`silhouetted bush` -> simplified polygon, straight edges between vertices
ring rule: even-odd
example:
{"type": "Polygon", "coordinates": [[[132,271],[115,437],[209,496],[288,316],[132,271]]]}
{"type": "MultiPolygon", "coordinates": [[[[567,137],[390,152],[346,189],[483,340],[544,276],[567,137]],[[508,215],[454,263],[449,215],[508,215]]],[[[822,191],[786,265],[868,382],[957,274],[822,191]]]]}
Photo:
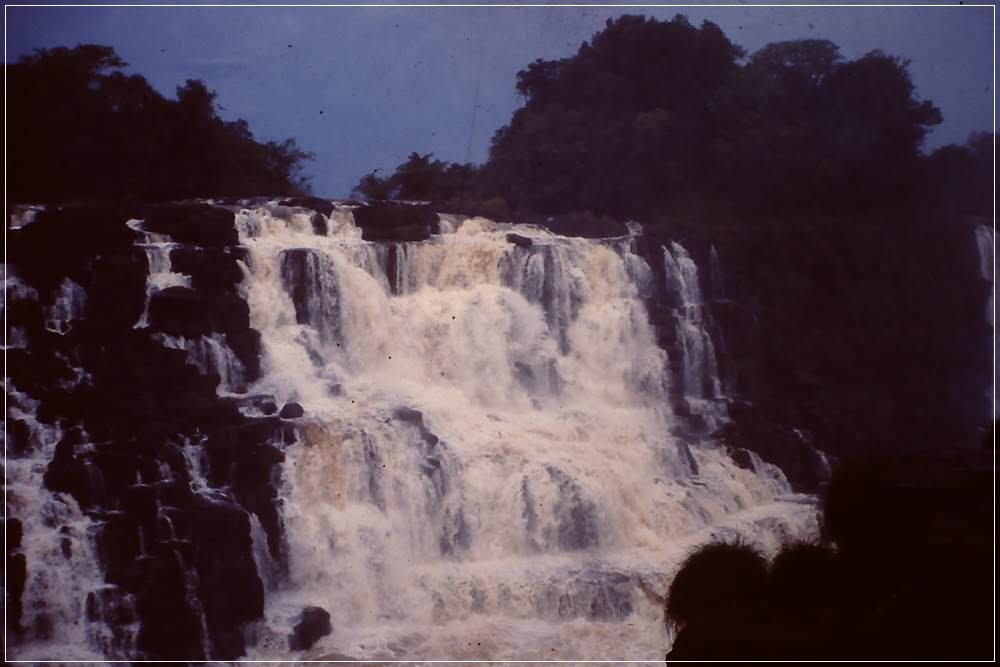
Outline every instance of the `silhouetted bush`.
{"type": "Polygon", "coordinates": [[[730,553],[730,545],[708,545],[685,562],[670,590],[666,613],[667,621],[684,621],[668,659],[982,659],[992,656],[993,541],[991,452],[934,451],[902,456],[880,456],[851,460],[835,469],[822,503],[824,544],[796,544],[785,548],[773,560],[767,579],[767,594],[754,594],[732,580],[735,567],[720,557],[701,557],[702,553],[730,553]],[[681,587],[680,612],[672,608],[675,585],[681,587]]]}
{"type": "Polygon", "coordinates": [[[771,599],[778,605],[805,606],[827,605],[831,596],[836,595],[839,578],[838,564],[834,553],[830,548],[817,544],[803,542],[787,546],[775,557],[770,566],[768,585],[771,599]]]}
{"type": "Polygon", "coordinates": [[[711,543],[700,548],[687,558],[671,583],[667,596],[665,610],[667,618],[681,625],[691,622],[707,613],[730,605],[752,603],[764,595],[767,575],[767,561],[754,549],[742,543],[711,543]]]}

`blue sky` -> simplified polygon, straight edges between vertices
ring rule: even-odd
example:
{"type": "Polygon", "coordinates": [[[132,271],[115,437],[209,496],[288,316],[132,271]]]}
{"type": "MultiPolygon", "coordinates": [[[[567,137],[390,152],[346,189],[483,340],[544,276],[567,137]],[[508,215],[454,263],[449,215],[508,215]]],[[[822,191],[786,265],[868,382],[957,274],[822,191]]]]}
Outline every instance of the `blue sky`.
{"type": "Polygon", "coordinates": [[[629,8],[511,7],[504,8],[164,7],[137,8],[7,7],[7,56],[12,61],[38,47],[91,43],[110,44],[139,73],[167,96],[187,78],[201,78],[218,92],[223,118],[245,118],[258,137],[268,139],[294,138],[317,157],[308,167],[317,194],[344,196],[360,176],[376,168],[391,169],[413,151],[432,152],[440,159],[481,162],[486,156],[490,137],[521,103],[514,89],[516,71],[536,58],[566,58],[603,26],[607,18],[630,12],[666,18],[681,12],[697,23],[706,18],[720,25],[730,39],[751,52],[770,42],[807,37],[832,39],[849,59],[876,48],[911,60],[910,70],[921,97],[939,105],[946,121],[931,134],[928,147],[963,141],[971,131],[993,128],[993,9],[988,7],[710,7],[629,8]]]}

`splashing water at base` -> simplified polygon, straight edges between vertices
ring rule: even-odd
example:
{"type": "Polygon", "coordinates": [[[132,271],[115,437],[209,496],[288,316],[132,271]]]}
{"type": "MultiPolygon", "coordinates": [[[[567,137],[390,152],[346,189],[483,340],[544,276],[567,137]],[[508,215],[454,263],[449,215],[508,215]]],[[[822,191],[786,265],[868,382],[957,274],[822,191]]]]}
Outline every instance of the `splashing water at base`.
{"type": "Polygon", "coordinates": [[[22,544],[18,552],[25,556],[27,575],[22,599],[23,611],[19,630],[9,626],[10,639],[19,643],[11,657],[21,660],[47,660],[56,655],[69,660],[96,660],[124,658],[133,653],[138,626],[134,621],[134,600],[115,586],[104,584],[94,539],[98,524],[82,512],[76,502],[69,495],[47,491],[42,479],[57,443],[64,435],[59,426],[42,424],[33,417],[37,403],[8,386],[11,419],[20,419],[27,425],[28,439],[26,451],[16,456],[12,453],[6,458],[5,493],[8,515],[21,520],[23,528],[22,544]],[[117,623],[109,622],[113,615],[117,623]]]}
{"type": "Polygon", "coordinates": [[[270,205],[237,213],[242,240],[249,252],[247,287],[253,327],[262,332],[264,376],[251,390],[302,404],[308,412],[283,466],[283,507],[289,559],[287,578],[269,581],[266,619],[251,630],[254,658],[288,656],[288,633],[304,605],[319,605],[331,612],[334,630],[308,654],[380,658],[661,658],[669,643],[659,607],[644,596],[638,583],[661,590],[685,550],[722,526],[772,546],[776,536],[809,529],[815,510],[806,504],[774,501],[789,489],[780,471],[761,462],[760,473],[737,468],[721,450],[708,445],[692,447],[672,437],[666,354],[656,345],[642,298],[651,272],[628,238],[597,240],[560,237],[534,227],[448,217],[445,232],[423,242],[365,243],[347,208],[338,208],[317,235],[309,211],[270,205]],[[507,241],[512,230],[531,244],[507,241]]]}

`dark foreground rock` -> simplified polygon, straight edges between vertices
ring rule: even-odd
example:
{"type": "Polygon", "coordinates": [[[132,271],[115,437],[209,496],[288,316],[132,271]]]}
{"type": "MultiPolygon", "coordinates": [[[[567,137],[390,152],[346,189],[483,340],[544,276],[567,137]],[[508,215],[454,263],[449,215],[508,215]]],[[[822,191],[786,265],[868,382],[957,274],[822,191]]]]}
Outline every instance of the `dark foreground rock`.
{"type": "Polygon", "coordinates": [[[311,606],[306,608],[302,611],[299,622],[294,626],[293,631],[289,639],[289,648],[294,651],[308,650],[321,638],[332,633],[333,629],[329,612],[320,607],[311,606]]]}

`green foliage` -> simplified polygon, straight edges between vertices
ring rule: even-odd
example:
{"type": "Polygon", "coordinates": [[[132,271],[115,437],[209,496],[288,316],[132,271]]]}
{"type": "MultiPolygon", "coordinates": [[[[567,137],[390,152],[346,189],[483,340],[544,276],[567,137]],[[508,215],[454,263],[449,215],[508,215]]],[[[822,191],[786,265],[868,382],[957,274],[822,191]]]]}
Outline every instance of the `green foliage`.
{"type": "Polygon", "coordinates": [[[177,88],[177,101],[162,97],[142,76],[124,74],[125,63],[107,46],[81,45],[37,51],[8,67],[9,194],[15,201],[48,201],[90,196],[136,196],[148,198],[301,194],[309,188],[301,173],[302,163],[312,157],[289,139],[282,142],[258,142],[244,120],[224,121],[216,113],[215,94],[201,81],[189,80],[177,88]]]}

